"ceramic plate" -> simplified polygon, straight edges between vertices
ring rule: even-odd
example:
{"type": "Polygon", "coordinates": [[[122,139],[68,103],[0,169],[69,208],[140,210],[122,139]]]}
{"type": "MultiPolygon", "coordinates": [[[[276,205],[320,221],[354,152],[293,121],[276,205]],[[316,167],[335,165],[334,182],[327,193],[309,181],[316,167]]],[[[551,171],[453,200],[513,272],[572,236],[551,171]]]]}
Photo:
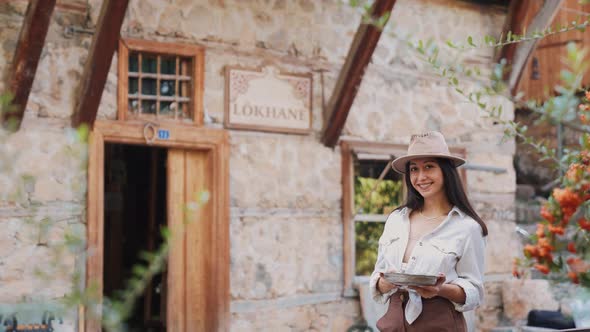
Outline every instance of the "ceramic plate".
{"type": "Polygon", "coordinates": [[[384,275],[385,279],[393,284],[405,286],[406,285],[427,286],[431,286],[435,285],[437,280],[437,276],[433,275],[421,275],[398,273],[390,273],[384,275]]]}

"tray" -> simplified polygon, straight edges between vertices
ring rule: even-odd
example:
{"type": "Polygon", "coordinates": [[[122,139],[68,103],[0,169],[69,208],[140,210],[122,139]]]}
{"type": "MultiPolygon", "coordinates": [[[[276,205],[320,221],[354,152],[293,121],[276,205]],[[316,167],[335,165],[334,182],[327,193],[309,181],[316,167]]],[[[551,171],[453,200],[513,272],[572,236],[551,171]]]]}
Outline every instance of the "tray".
{"type": "Polygon", "coordinates": [[[432,286],[436,284],[437,279],[437,275],[419,275],[415,274],[395,273],[390,273],[388,274],[384,274],[384,278],[391,283],[402,286],[406,286],[410,285],[415,286],[432,286]]]}

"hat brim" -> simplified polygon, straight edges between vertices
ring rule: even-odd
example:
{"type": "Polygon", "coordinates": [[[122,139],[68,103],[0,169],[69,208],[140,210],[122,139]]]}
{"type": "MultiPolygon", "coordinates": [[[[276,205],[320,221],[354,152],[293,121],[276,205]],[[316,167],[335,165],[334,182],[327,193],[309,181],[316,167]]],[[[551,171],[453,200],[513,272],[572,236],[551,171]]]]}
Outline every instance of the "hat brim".
{"type": "Polygon", "coordinates": [[[444,154],[416,154],[414,155],[408,155],[397,158],[392,162],[392,166],[395,171],[402,174],[405,174],[405,167],[408,162],[413,159],[422,158],[442,158],[451,160],[454,164],[455,167],[461,166],[466,162],[464,159],[450,155],[444,154]]]}

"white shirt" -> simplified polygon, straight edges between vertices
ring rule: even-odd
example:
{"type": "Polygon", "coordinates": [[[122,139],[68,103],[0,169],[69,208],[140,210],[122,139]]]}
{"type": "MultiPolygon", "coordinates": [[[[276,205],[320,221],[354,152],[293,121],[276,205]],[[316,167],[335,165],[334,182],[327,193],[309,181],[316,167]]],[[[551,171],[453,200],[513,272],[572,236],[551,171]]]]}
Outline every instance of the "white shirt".
{"type": "MultiPolygon", "coordinates": [[[[454,303],[455,309],[461,312],[475,309],[482,302],[484,294],[483,277],[485,262],[485,241],[481,226],[474,220],[455,206],[449,213],[443,222],[432,231],[420,238],[412,250],[411,255],[407,264],[402,262],[409,238],[410,224],[409,216],[411,209],[405,208],[392,212],[387,219],[383,233],[379,240],[378,255],[375,269],[370,278],[370,286],[374,300],[380,303],[385,303],[398,288],[383,294],[376,288],[380,273],[392,270],[410,274],[418,274],[437,275],[440,271],[446,275],[446,283],[458,285],[463,289],[466,295],[465,304],[454,303]]],[[[409,300],[405,309],[406,320],[411,324],[422,313],[422,301],[420,295],[409,288],[409,300]]]]}

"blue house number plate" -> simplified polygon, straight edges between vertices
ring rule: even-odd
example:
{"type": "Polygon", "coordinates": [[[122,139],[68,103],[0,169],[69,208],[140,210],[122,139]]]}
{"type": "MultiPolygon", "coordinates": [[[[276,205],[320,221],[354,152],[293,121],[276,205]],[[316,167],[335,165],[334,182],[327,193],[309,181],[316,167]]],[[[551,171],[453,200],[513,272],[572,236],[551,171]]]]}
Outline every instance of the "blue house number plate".
{"type": "Polygon", "coordinates": [[[170,138],[170,134],[169,130],[162,129],[158,129],[158,139],[163,140],[168,140],[170,138]]]}

